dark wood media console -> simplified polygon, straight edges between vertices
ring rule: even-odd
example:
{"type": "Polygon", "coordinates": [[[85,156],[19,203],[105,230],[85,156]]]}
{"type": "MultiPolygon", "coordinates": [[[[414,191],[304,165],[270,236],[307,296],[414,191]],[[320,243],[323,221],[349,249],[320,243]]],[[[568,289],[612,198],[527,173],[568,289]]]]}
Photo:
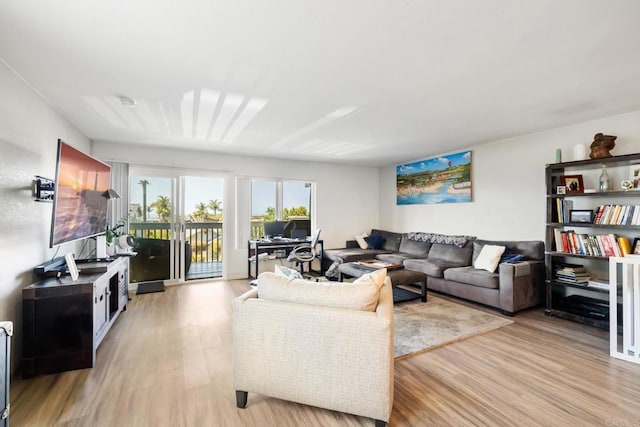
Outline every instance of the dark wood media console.
{"type": "Polygon", "coordinates": [[[22,371],[25,378],[37,375],[93,367],[96,361],[96,350],[121,312],[125,310],[128,301],[129,261],[127,257],[110,260],[93,262],[77,262],[81,274],[75,283],[69,276],[41,280],[23,289],[23,358],[22,371]]]}

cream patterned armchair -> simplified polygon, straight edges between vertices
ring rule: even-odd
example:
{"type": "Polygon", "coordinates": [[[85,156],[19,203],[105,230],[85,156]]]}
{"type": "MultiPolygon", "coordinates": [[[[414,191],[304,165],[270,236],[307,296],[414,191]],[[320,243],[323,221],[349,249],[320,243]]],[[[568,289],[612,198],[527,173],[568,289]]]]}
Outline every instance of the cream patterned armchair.
{"type": "Polygon", "coordinates": [[[393,302],[391,284],[384,269],[376,273],[364,276],[353,283],[313,282],[280,276],[273,273],[262,273],[258,279],[258,287],[233,300],[234,383],[238,408],[246,407],[248,391],[282,399],[347,413],[373,418],[377,426],[384,426],[389,419],[393,403],[394,369],[393,346],[393,302]]]}

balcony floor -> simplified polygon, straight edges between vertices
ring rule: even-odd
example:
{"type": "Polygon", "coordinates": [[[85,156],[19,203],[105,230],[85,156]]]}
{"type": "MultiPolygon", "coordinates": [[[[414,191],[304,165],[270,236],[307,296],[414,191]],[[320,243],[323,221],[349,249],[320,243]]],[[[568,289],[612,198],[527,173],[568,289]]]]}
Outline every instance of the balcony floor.
{"type": "Polygon", "coordinates": [[[222,261],[212,261],[210,262],[192,262],[186,276],[186,280],[202,279],[206,278],[221,277],[222,275],[222,261]]]}

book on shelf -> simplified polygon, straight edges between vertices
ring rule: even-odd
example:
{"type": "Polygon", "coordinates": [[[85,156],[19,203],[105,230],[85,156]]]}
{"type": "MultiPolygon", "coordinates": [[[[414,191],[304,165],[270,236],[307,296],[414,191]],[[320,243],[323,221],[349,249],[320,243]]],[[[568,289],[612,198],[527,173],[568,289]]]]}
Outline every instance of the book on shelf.
{"type": "Polygon", "coordinates": [[[640,225],[640,205],[602,205],[597,208],[593,223],[603,225],[640,225]]]}
{"type": "Polygon", "coordinates": [[[554,238],[556,247],[556,251],[560,252],[564,252],[564,248],[562,234],[562,230],[558,228],[554,228],[554,238]]]}
{"type": "Polygon", "coordinates": [[[603,290],[608,290],[610,289],[610,285],[608,280],[604,279],[601,279],[593,278],[588,281],[587,287],[590,287],[603,290]]]}
{"type": "Polygon", "coordinates": [[[573,208],[573,201],[564,199],[557,198],[556,201],[556,205],[557,223],[570,223],[570,212],[573,208]]]}
{"type": "Polygon", "coordinates": [[[554,280],[563,283],[582,285],[586,285],[591,277],[584,266],[575,264],[557,263],[554,266],[554,280]]]}
{"type": "Polygon", "coordinates": [[[556,250],[559,252],[582,255],[602,257],[621,256],[625,256],[631,253],[631,245],[630,240],[626,237],[613,234],[606,234],[594,235],[583,233],[578,234],[575,230],[554,230],[554,239],[556,246],[556,250]]]}

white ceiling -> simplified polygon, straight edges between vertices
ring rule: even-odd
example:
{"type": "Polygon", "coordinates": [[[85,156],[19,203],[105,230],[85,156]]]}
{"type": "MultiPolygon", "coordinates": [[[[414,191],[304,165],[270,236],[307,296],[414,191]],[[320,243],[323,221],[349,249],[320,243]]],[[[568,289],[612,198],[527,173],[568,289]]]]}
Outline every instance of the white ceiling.
{"type": "Polygon", "coordinates": [[[91,139],[209,150],[214,151],[379,166],[396,164],[500,139],[640,109],[640,0],[455,0],[254,1],[174,0],[8,0],[0,2],[0,58],[91,139]],[[120,94],[136,100],[135,108],[120,105],[120,94]]]}

